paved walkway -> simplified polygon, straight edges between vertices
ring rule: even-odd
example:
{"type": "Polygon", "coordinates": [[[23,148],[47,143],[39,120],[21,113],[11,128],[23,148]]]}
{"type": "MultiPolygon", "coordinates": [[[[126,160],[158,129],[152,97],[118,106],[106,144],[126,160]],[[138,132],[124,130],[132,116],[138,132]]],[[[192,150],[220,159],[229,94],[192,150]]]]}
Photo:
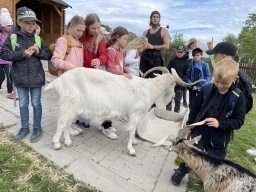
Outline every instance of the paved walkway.
{"type": "MultiPolygon", "coordinates": [[[[185,192],[187,178],[184,179],[179,187],[173,186],[170,182],[170,177],[173,172],[174,166],[173,161],[176,156],[174,152],[169,152],[162,148],[150,148],[150,143],[142,141],[138,139],[138,145],[134,147],[137,153],[137,157],[131,157],[126,149],[128,138],[128,132],[124,132],[121,128],[117,130],[118,140],[111,140],[107,138],[99,131],[93,127],[85,131],[80,135],[76,137],[72,137],[73,143],[70,148],[65,147],[62,142],[62,149],[57,151],[53,149],[52,140],[56,128],[57,116],[57,107],[58,97],[54,91],[46,91],[42,97],[43,112],[42,127],[44,132],[41,140],[32,144],[29,141],[30,134],[24,141],[54,163],[65,170],[66,172],[71,173],[78,179],[100,190],[108,192],[168,192],[185,192]]],[[[6,88],[4,87],[0,92],[0,123],[7,125],[13,125],[7,130],[14,135],[20,127],[19,108],[15,107],[12,100],[6,98],[6,88]]],[[[30,130],[32,127],[32,109],[30,106],[30,130]]],[[[122,122],[114,122],[114,126],[118,128],[122,126],[122,122]]]]}

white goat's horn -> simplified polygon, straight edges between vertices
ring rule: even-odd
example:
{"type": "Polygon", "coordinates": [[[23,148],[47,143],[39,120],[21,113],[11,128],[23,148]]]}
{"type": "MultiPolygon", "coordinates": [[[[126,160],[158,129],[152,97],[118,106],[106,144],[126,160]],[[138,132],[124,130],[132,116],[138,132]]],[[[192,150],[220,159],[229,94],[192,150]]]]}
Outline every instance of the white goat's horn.
{"type": "Polygon", "coordinates": [[[175,137],[172,135],[168,135],[170,136],[167,136],[162,139],[158,142],[150,146],[152,147],[156,147],[160,146],[167,140],[169,140],[173,143],[177,142],[175,141],[175,137]]]}
{"type": "Polygon", "coordinates": [[[187,83],[182,80],[179,76],[174,68],[171,68],[172,76],[173,74],[175,81],[176,79],[177,84],[184,87],[191,86],[197,84],[199,82],[204,81],[206,81],[202,79],[194,82],[192,83],[187,83]]]}
{"type": "Polygon", "coordinates": [[[162,74],[165,74],[170,73],[168,69],[164,67],[155,67],[145,72],[142,77],[144,78],[150,73],[153,71],[160,71],[164,73],[162,74]]]}

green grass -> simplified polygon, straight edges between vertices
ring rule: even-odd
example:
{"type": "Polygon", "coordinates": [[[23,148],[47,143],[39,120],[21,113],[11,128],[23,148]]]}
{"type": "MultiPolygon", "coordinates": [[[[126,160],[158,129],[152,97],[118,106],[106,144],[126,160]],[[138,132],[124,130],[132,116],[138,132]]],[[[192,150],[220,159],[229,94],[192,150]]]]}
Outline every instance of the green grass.
{"type": "MultiPolygon", "coordinates": [[[[256,115],[256,106],[253,107],[253,108],[246,116],[245,122],[243,126],[239,130],[235,131],[234,138],[231,142],[228,147],[227,154],[227,158],[241,165],[250,170],[256,174],[256,164],[254,158],[254,157],[249,156],[246,152],[246,150],[252,148],[256,148],[256,140],[255,136],[256,130],[256,123],[255,119],[256,115]]],[[[204,192],[203,188],[203,184],[201,180],[193,173],[190,173],[187,188],[187,192],[204,192]]],[[[256,94],[254,94],[254,101],[256,101],[256,94]]]]}
{"type": "Polygon", "coordinates": [[[30,147],[23,143],[13,143],[12,138],[5,130],[7,128],[0,124],[0,192],[14,192],[18,191],[35,192],[92,192],[99,191],[75,179],[73,175],[68,174],[50,162],[30,147]]]}

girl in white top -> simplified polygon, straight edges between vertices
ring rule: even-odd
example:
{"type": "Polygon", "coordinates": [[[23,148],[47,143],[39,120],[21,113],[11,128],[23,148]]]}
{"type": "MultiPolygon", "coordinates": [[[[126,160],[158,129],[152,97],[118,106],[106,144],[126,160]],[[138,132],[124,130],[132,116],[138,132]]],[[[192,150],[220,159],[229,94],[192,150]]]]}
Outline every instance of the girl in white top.
{"type": "Polygon", "coordinates": [[[143,37],[139,37],[128,43],[126,47],[124,49],[125,53],[125,57],[124,60],[125,66],[131,75],[138,76],[139,76],[139,68],[140,58],[139,53],[143,52],[147,46],[148,42],[148,40],[146,37],[142,36],[143,37]]]}

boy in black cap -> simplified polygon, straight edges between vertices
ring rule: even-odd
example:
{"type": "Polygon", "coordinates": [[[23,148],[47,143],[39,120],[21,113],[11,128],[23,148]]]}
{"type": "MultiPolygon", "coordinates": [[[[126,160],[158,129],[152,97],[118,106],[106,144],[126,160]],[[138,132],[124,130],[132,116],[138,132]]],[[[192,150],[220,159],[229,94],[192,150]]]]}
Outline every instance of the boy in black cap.
{"type": "Polygon", "coordinates": [[[30,138],[30,142],[35,142],[39,140],[42,135],[42,131],[41,124],[42,114],[41,95],[42,87],[45,83],[45,75],[41,60],[49,60],[51,57],[51,53],[49,49],[45,43],[41,38],[36,37],[35,33],[36,25],[36,21],[40,21],[36,17],[35,12],[30,9],[26,7],[22,7],[17,10],[17,22],[18,26],[14,30],[12,36],[6,40],[0,52],[0,57],[6,60],[13,62],[11,70],[13,79],[14,85],[17,89],[19,98],[19,104],[21,123],[21,128],[18,133],[14,137],[14,141],[19,141],[23,139],[29,132],[29,95],[30,95],[33,108],[33,121],[33,132],[30,138]]]}
{"type": "MultiPolygon", "coordinates": [[[[176,57],[170,60],[168,67],[167,67],[170,72],[171,72],[171,68],[174,68],[177,72],[179,76],[182,80],[186,82],[189,74],[189,62],[187,59],[186,53],[186,49],[185,45],[179,45],[176,50],[176,57]]],[[[175,112],[179,113],[180,109],[181,101],[182,96],[184,87],[182,87],[178,85],[176,85],[175,90],[175,99],[174,97],[175,103],[174,112],[175,112]]],[[[166,106],[167,110],[172,110],[172,101],[166,106]]]]}
{"type": "Polygon", "coordinates": [[[236,56],[238,50],[236,46],[233,44],[229,42],[222,42],[218,43],[213,49],[213,37],[211,41],[207,43],[208,47],[209,50],[205,52],[211,57],[209,57],[213,68],[215,67],[215,63],[221,60],[222,59],[226,58],[230,58],[236,56]]]}
{"type": "Polygon", "coordinates": [[[192,52],[193,60],[190,61],[189,68],[190,73],[188,77],[188,83],[191,83],[200,79],[206,80],[198,83],[198,84],[188,88],[189,92],[189,107],[191,107],[198,93],[202,88],[205,85],[211,82],[211,74],[209,66],[205,61],[201,60],[202,54],[203,56],[203,51],[199,48],[195,48],[192,52]]]}

